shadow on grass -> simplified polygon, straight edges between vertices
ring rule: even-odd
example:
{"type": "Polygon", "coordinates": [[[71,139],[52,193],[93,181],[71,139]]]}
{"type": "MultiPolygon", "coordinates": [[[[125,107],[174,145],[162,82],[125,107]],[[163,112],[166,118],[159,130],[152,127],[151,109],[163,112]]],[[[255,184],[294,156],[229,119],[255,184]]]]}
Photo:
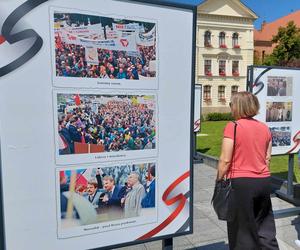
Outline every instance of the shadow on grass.
{"type": "Polygon", "coordinates": [[[211,149],[209,148],[204,148],[202,149],[197,149],[197,152],[204,153],[205,153],[211,149]]]}
{"type": "Polygon", "coordinates": [[[228,244],[226,244],[223,240],[222,242],[218,242],[209,244],[202,246],[197,247],[188,249],[189,250],[227,250],[229,249],[228,244]]]}

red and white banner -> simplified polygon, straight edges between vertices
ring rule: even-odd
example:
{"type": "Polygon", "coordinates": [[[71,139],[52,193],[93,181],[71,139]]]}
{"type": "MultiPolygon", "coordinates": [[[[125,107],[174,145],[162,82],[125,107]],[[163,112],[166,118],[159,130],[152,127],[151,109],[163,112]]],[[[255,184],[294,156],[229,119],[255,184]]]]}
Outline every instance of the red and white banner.
{"type": "Polygon", "coordinates": [[[61,31],[62,41],[68,44],[73,44],[91,48],[91,47],[110,50],[125,51],[137,51],[137,45],[135,39],[135,35],[133,34],[125,37],[121,37],[121,36],[115,39],[109,39],[105,40],[105,39],[98,40],[94,39],[90,39],[84,38],[66,31],[67,30],[63,30],[61,31]]]}

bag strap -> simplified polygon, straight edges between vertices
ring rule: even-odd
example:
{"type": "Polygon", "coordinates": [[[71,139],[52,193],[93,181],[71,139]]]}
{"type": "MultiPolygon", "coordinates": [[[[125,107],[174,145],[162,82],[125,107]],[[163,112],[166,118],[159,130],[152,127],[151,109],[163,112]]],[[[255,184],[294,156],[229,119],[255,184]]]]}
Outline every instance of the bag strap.
{"type": "Polygon", "coordinates": [[[236,135],[237,123],[236,121],[232,121],[234,124],[234,141],[233,145],[232,160],[231,166],[228,170],[229,173],[230,169],[232,169],[230,174],[230,178],[229,178],[230,180],[233,175],[234,167],[234,160],[236,145],[236,135]]]}

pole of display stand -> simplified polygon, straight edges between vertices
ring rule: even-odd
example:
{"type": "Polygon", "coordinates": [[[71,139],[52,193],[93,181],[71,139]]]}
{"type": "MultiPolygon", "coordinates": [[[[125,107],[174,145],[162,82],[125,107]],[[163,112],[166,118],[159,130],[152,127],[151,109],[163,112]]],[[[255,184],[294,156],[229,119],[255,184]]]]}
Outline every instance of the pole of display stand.
{"type": "Polygon", "coordinates": [[[168,238],[163,240],[162,241],[162,250],[173,250],[173,238],[168,238]]]}
{"type": "Polygon", "coordinates": [[[294,168],[294,154],[289,154],[288,167],[288,178],[287,182],[288,180],[287,187],[287,195],[294,197],[293,196],[293,184],[294,168]]]}
{"type": "Polygon", "coordinates": [[[193,142],[194,147],[193,154],[193,159],[195,164],[203,163],[203,159],[197,154],[197,132],[194,132],[194,137],[193,135],[194,144],[193,142]]]}
{"type": "Polygon", "coordinates": [[[193,158],[196,159],[197,155],[197,133],[194,132],[193,134],[194,134],[193,138],[194,142],[194,151],[193,149],[194,153],[193,158]]]}

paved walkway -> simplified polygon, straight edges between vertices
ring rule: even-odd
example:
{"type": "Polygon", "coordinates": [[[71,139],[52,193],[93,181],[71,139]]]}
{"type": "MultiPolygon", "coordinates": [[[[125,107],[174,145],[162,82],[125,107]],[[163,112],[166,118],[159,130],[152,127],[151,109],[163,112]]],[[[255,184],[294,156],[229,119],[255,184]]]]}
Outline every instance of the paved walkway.
{"type": "MultiPolygon", "coordinates": [[[[218,220],[214,212],[210,203],[213,191],[215,178],[216,174],[216,170],[203,164],[197,164],[194,168],[194,234],[186,236],[178,237],[174,239],[174,249],[186,249],[193,250],[191,249],[204,250],[228,250],[228,243],[226,229],[226,223],[218,220]]],[[[276,219],[277,238],[280,246],[280,250],[287,250],[300,249],[295,245],[294,240],[297,239],[297,230],[300,237],[300,216],[296,216],[280,219],[276,219]]],[[[159,241],[150,243],[137,245],[124,248],[119,248],[119,250],[160,250],[163,242],[159,241]]],[[[294,206],[277,198],[272,198],[272,202],[274,211],[279,209],[290,208],[294,206]]]]}

